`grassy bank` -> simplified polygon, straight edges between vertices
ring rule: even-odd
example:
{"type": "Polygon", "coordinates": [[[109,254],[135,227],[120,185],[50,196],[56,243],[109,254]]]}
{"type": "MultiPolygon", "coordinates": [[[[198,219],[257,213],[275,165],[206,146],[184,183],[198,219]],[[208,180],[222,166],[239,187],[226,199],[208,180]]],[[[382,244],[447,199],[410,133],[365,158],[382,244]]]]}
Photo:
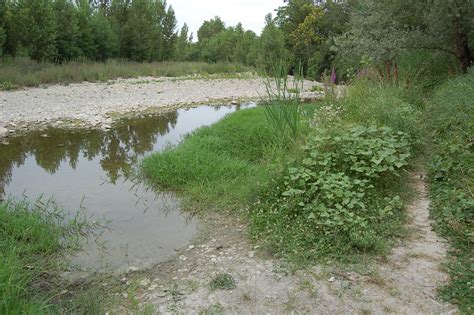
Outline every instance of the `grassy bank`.
{"type": "Polygon", "coordinates": [[[238,111],[212,126],[202,128],[185,138],[183,142],[178,146],[150,156],[143,161],[143,169],[148,178],[155,184],[162,188],[181,191],[188,204],[198,209],[211,208],[216,210],[242,207],[257,193],[259,184],[267,182],[270,176],[272,160],[275,156],[281,156],[281,152],[273,145],[274,138],[265,119],[264,108],[260,107],[251,109],[238,111]]]}
{"type": "Polygon", "coordinates": [[[252,68],[237,64],[225,63],[215,63],[211,64],[199,62],[163,62],[141,63],[128,61],[110,60],[104,63],[96,62],[70,62],[62,64],[42,63],[32,61],[28,59],[16,58],[18,59],[10,59],[0,60],[0,90],[8,90],[20,87],[27,87],[38,86],[44,84],[66,84],[76,82],[91,81],[89,82],[104,81],[119,78],[130,78],[144,76],[157,76],[176,77],[188,75],[200,75],[204,76],[217,74],[226,76],[235,76],[239,73],[253,72],[252,68]]]}
{"type": "Polygon", "coordinates": [[[58,300],[61,289],[60,280],[58,275],[64,255],[78,247],[83,234],[93,227],[82,218],[78,217],[65,223],[64,214],[57,206],[52,203],[31,206],[25,203],[14,204],[10,203],[0,203],[0,314],[47,314],[59,312],[59,306],[55,305],[58,300]]]}
{"type": "Polygon", "coordinates": [[[441,294],[446,298],[458,304],[465,313],[474,313],[474,71],[469,74],[452,80],[439,87],[430,99],[426,114],[426,119],[430,138],[430,159],[429,163],[431,195],[432,199],[431,214],[436,221],[438,230],[450,240],[451,252],[451,260],[449,264],[449,270],[451,278],[450,284],[441,290],[441,294]]]}
{"type": "MultiPolygon", "coordinates": [[[[298,135],[296,141],[288,141],[282,146],[278,139],[286,139],[283,135],[277,136],[284,116],[293,117],[293,111],[262,107],[234,113],[215,125],[201,129],[189,136],[178,146],[150,156],[143,161],[143,171],[151,181],[162,188],[181,191],[189,206],[195,209],[249,209],[251,233],[272,252],[296,262],[310,262],[323,257],[340,259],[358,252],[383,253],[388,248],[392,239],[399,235],[404,221],[403,189],[405,184],[402,170],[406,168],[413,153],[417,137],[413,124],[417,123],[418,111],[401,98],[405,95],[396,87],[377,86],[372,83],[364,82],[352,87],[344,100],[330,99],[313,107],[319,107],[315,114],[300,110],[299,132],[288,132],[287,135],[298,135]],[[413,120],[403,119],[407,112],[413,114],[413,120]],[[369,118],[361,109],[372,112],[369,118]],[[314,128],[309,126],[318,123],[314,128]]],[[[277,104],[272,106],[296,106],[291,102],[286,105],[277,104]]]]}

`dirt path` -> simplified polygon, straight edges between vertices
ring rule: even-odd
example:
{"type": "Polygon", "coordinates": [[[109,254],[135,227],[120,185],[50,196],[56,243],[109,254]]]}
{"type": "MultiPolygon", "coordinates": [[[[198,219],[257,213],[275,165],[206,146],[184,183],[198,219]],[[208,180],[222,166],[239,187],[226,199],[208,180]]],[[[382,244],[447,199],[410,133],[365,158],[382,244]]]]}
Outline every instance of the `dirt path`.
{"type": "Polygon", "coordinates": [[[436,299],[436,288],[447,281],[447,275],[440,269],[446,253],[446,243],[435,234],[431,228],[428,212],[429,201],[427,197],[424,184],[419,174],[413,174],[412,185],[418,196],[408,208],[410,237],[394,249],[392,253],[385,262],[361,264],[352,268],[331,266],[319,267],[293,272],[278,261],[259,257],[246,238],[244,224],[233,219],[217,218],[207,222],[207,234],[194,244],[180,251],[175,260],[159,265],[149,272],[134,275],[138,286],[135,298],[141,307],[151,306],[160,313],[199,314],[367,314],[453,314],[458,311],[452,306],[436,299]],[[237,288],[230,290],[210,290],[209,282],[219,273],[229,273],[235,280],[237,288]]]}

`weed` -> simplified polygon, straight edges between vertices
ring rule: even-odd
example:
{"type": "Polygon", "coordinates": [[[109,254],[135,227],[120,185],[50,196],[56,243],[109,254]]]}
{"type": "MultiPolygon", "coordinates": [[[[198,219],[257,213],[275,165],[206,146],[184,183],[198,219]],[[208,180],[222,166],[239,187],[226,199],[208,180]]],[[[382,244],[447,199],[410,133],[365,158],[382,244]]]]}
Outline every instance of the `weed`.
{"type": "Polygon", "coordinates": [[[231,290],[236,288],[236,283],[234,279],[231,274],[225,273],[220,273],[213,278],[210,283],[210,288],[213,290],[231,290]]]}
{"type": "Polygon", "coordinates": [[[296,76],[293,81],[294,88],[289,88],[288,76],[286,70],[288,68],[283,65],[274,66],[273,77],[267,76],[265,82],[267,100],[264,101],[265,107],[265,116],[270,127],[276,143],[282,146],[289,146],[295,144],[300,135],[301,129],[301,119],[300,93],[302,81],[302,76],[296,76]]]}
{"type": "Polygon", "coordinates": [[[339,128],[318,130],[308,137],[301,159],[289,165],[282,177],[275,180],[261,195],[253,207],[251,215],[251,233],[266,242],[278,254],[299,262],[311,260],[318,257],[339,257],[356,252],[381,252],[385,249],[384,236],[393,234],[401,223],[403,204],[400,198],[390,187],[397,187],[400,183],[399,171],[408,164],[410,149],[407,137],[404,133],[394,131],[389,128],[359,127],[347,129],[339,128]]]}
{"type": "MultiPolygon", "coordinates": [[[[0,203],[0,314],[19,313],[45,313],[52,312],[58,307],[50,305],[53,296],[57,296],[60,289],[59,279],[55,276],[60,270],[62,257],[67,254],[79,248],[83,236],[96,227],[88,222],[85,217],[79,214],[71,220],[66,220],[64,211],[51,200],[45,203],[40,200],[33,205],[23,202],[12,202],[0,203]]],[[[96,299],[91,300],[91,309],[97,309],[96,299]]]]}
{"type": "Polygon", "coordinates": [[[473,139],[474,129],[474,72],[472,68],[470,73],[462,77],[449,81],[438,89],[429,102],[426,118],[428,131],[431,139],[431,150],[429,166],[430,176],[431,214],[437,223],[437,230],[450,239],[452,248],[451,252],[452,258],[449,264],[449,270],[451,282],[441,289],[441,296],[459,305],[462,312],[471,314],[474,310],[474,270],[473,266],[474,256],[474,167],[474,143],[473,139]]]}
{"type": "Polygon", "coordinates": [[[224,313],[224,308],[219,304],[214,304],[203,310],[199,311],[198,315],[223,315],[224,313]]]}
{"type": "Polygon", "coordinates": [[[4,81],[4,82],[0,84],[0,90],[8,91],[13,90],[17,88],[15,85],[8,81],[4,81]]]}
{"type": "Polygon", "coordinates": [[[246,301],[248,302],[252,300],[251,294],[248,292],[244,292],[242,295],[242,300],[246,301]]]}

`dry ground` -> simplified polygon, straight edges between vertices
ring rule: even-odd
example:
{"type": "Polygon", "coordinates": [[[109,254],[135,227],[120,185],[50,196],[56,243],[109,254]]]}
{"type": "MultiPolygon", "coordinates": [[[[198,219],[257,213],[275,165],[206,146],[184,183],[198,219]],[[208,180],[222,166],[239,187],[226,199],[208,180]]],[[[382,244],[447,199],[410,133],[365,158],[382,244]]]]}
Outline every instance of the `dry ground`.
{"type": "MultiPolygon", "coordinates": [[[[176,258],[143,273],[135,274],[137,286],[134,298],[140,308],[144,308],[160,314],[343,314],[456,314],[456,308],[437,299],[436,288],[449,280],[442,268],[447,248],[446,242],[433,232],[428,210],[429,204],[424,183],[418,173],[412,176],[412,186],[417,195],[407,209],[409,219],[408,226],[410,236],[397,246],[385,260],[363,262],[355,266],[318,266],[303,270],[293,271],[282,262],[269,258],[261,257],[258,250],[249,243],[246,237],[245,224],[234,219],[219,217],[207,220],[205,233],[190,246],[179,251],[176,258]],[[211,290],[209,283],[218,273],[228,273],[235,279],[236,288],[229,290],[211,290]]],[[[126,307],[118,307],[113,311],[127,313],[126,307]]],[[[129,298],[127,293],[123,293],[124,301],[129,298]]]]}

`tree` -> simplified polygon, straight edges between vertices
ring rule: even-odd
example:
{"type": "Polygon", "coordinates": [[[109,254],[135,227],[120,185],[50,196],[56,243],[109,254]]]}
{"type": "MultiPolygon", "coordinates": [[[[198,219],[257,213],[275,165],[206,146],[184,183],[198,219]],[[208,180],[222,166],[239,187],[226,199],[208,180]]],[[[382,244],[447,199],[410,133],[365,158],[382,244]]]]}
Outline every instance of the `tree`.
{"type": "Polygon", "coordinates": [[[473,62],[470,39],[473,35],[473,23],[474,7],[472,1],[466,0],[452,0],[448,1],[436,0],[404,1],[400,0],[396,1],[382,0],[376,2],[368,0],[359,0],[350,19],[350,30],[343,36],[337,39],[337,45],[341,54],[351,59],[355,57],[377,64],[384,63],[386,68],[385,72],[388,76],[392,71],[397,75],[397,61],[403,53],[407,52],[411,53],[422,50],[433,52],[441,52],[454,56],[458,61],[460,70],[464,73],[473,62]]]}
{"type": "Polygon", "coordinates": [[[270,13],[265,17],[266,24],[264,28],[260,37],[259,50],[259,64],[267,70],[271,70],[273,66],[286,60],[288,56],[288,53],[285,47],[285,38],[282,31],[278,28],[270,13]]]}
{"type": "Polygon", "coordinates": [[[190,44],[189,37],[189,29],[186,23],[184,23],[184,24],[180,31],[176,44],[175,58],[178,60],[185,60],[187,51],[188,51],[189,45],[190,44]]]}
{"type": "Polygon", "coordinates": [[[208,21],[205,21],[202,26],[198,29],[197,34],[199,43],[200,42],[209,39],[221,32],[225,30],[225,26],[224,22],[219,18],[221,17],[216,16],[215,18],[208,21]]]}
{"type": "Polygon", "coordinates": [[[78,45],[79,33],[79,28],[76,10],[72,3],[67,0],[57,0],[53,3],[54,17],[56,22],[57,34],[55,41],[57,50],[57,59],[60,61],[68,60],[79,57],[82,52],[78,45]]]}
{"type": "Polygon", "coordinates": [[[176,20],[175,13],[172,7],[170,6],[167,11],[163,18],[161,23],[163,32],[163,60],[168,60],[173,59],[175,51],[175,47],[178,36],[176,32],[177,21],[176,20]]]}
{"type": "Polygon", "coordinates": [[[18,29],[21,45],[26,48],[29,56],[33,59],[39,61],[47,60],[52,61],[56,61],[57,51],[56,46],[57,30],[51,1],[45,0],[22,0],[18,2],[18,10],[14,20],[15,25],[18,29]]]}
{"type": "Polygon", "coordinates": [[[93,52],[94,59],[104,61],[117,55],[118,47],[118,37],[114,32],[110,23],[102,9],[101,9],[92,17],[91,21],[92,41],[93,41],[94,53],[93,52]]]}

